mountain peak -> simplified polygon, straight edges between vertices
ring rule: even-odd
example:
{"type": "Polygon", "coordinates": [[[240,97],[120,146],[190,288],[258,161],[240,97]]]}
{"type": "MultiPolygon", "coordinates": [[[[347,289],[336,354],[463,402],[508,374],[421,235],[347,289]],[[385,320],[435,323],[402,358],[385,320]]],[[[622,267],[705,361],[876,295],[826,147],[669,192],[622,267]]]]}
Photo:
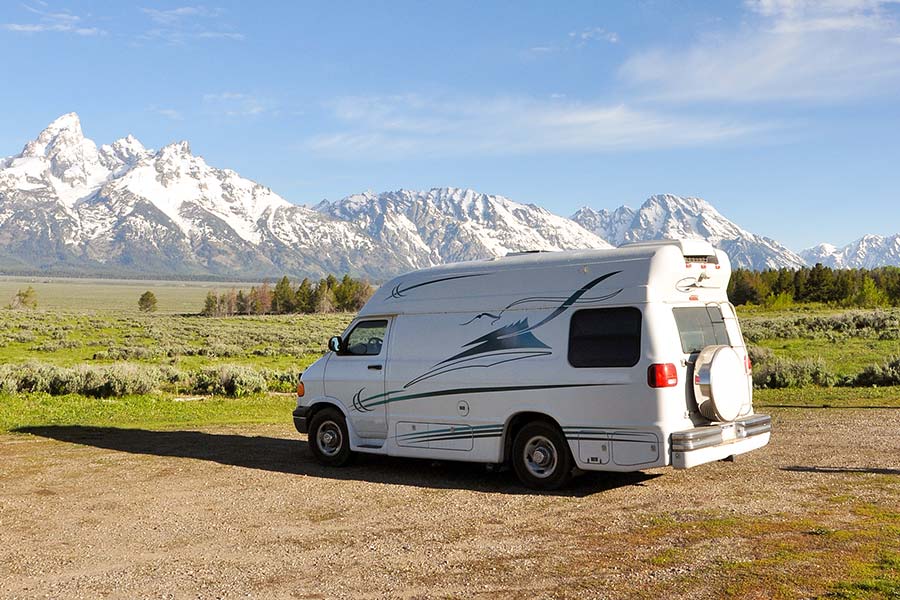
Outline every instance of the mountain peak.
{"type": "Polygon", "coordinates": [[[160,150],[160,154],[166,155],[170,155],[174,154],[179,155],[192,155],[191,148],[189,142],[185,140],[180,140],[182,141],[173,142],[165,146],[160,150]]]}
{"type": "Polygon", "coordinates": [[[117,140],[111,144],[105,144],[100,147],[100,151],[101,162],[112,172],[116,173],[127,167],[131,167],[152,154],[137,138],[130,134],[125,137],[117,140]]]}
{"type": "Polygon", "coordinates": [[[73,112],[62,115],[49,124],[38,136],[35,140],[28,142],[22,152],[21,156],[28,157],[36,157],[40,156],[49,157],[61,148],[84,146],[85,142],[89,142],[84,137],[78,115],[73,112]]]}
{"type": "Polygon", "coordinates": [[[879,266],[900,264],[900,234],[885,236],[873,234],[868,234],[843,247],[836,247],[830,244],[821,244],[805,250],[800,254],[811,264],[820,263],[827,267],[838,268],[874,268],[879,266]]]}
{"type": "Polygon", "coordinates": [[[629,242],[684,238],[694,238],[705,239],[727,252],[736,266],[758,269],[785,267],[796,268],[804,265],[803,259],[780,244],[744,230],[723,216],[707,201],[694,197],[683,197],[671,194],[657,194],[647,199],[636,212],[624,206],[610,212],[605,210],[597,211],[585,208],[578,211],[573,218],[587,229],[617,245],[629,242]]]}
{"type": "Polygon", "coordinates": [[[45,131],[55,131],[68,130],[82,134],[80,119],[77,113],[71,112],[62,115],[50,123],[45,129],[45,131]]]}
{"type": "Polygon", "coordinates": [[[684,197],[666,193],[653,195],[648,198],[641,208],[650,207],[655,205],[662,206],[669,210],[681,210],[699,214],[704,211],[711,211],[717,214],[719,213],[713,206],[703,199],[695,197],[684,197]]]}

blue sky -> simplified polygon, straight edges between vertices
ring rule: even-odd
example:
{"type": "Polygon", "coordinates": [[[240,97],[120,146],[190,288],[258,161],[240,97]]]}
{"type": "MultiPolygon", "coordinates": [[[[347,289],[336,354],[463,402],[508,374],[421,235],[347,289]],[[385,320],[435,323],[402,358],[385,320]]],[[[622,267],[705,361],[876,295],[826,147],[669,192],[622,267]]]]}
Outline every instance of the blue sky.
{"type": "Polygon", "coordinates": [[[4,82],[0,102],[0,156],[14,154],[60,113],[78,111],[85,134],[102,144],[131,133],[154,149],[183,138],[213,166],[233,169],[299,204],[366,191],[454,186],[505,195],[567,216],[583,205],[601,208],[640,204],[652,193],[702,196],[742,227],[775,238],[796,250],[824,241],[842,245],[867,233],[892,234],[900,229],[900,4],[894,0],[749,0],[745,2],[632,1],[628,2],[142,2],[28,0],[0,5],[0,52],[4,58],[4,82]]]}

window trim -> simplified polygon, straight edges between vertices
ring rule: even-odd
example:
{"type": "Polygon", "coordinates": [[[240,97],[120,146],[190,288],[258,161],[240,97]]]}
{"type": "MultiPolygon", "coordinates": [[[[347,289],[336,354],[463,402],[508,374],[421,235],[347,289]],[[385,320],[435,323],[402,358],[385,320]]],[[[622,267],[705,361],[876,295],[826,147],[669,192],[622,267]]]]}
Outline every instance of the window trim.
{"type": "Polygon", "coordinates": [[[601,369],[632,368],[639,364],[642,358],[643,334],[644,315],[642,310],[638,306],[628,305],[626,306],[610,306],[589,308],[585,308],[574,311],[569,321],[569,325],[567,337],[567,351],[566,356],[568,364],[573,368],[580,369],[601,369]],[[572,353],[573,327],[577,315],[584,312],[595,311],[608,311],[610,310],[623,310],[636,312],[638,317],[638,347],[634,361],[629,364],[613,365],[577,365],[572,363],[572,353]]]}

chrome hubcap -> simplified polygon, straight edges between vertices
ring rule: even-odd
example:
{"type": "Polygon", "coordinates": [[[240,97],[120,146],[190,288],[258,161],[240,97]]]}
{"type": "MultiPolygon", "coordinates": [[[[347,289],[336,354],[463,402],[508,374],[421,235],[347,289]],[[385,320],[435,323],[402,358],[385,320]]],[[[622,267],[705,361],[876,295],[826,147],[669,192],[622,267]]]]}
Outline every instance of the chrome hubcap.
{"type": "Polygon", "coordinates": [[[527,469],[531,475],[541,479],[549,477],[554,473],[558,463],[558,454],[556,449],[552,442],[547,438],[543,436],[533,436],[524,447],[524,462],[527,469]]]}
{"type": "Polygon", "coordinates": [[[326,421],[320,427],[316,436],[318,449],[326,456],[334,456],[339,452],[342,446],[342,434],[339,426],[333,421],[326,421]]]}

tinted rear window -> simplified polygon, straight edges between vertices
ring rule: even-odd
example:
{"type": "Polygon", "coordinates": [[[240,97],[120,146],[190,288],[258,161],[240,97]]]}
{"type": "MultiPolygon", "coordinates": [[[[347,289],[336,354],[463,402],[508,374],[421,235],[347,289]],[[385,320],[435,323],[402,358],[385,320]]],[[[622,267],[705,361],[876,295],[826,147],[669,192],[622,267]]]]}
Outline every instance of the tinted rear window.
{"type": "Polygon", "coordinates": [[[708,345],[726,345],[730,344],[722,312],[718,306],[709,306],[705,307],[696,307],[674,308],[673,310],[680,337],[682,348],[685,353],[691,353],[698,352],[708,345]]]}
{"type": "Polygon", "coordinates": [[[575,367],[627,367],[634,366],[640,358],[641,339],[641,312],[634,307],[579,310],[571,318],[568,357],[569,363],[575,367]]]}

